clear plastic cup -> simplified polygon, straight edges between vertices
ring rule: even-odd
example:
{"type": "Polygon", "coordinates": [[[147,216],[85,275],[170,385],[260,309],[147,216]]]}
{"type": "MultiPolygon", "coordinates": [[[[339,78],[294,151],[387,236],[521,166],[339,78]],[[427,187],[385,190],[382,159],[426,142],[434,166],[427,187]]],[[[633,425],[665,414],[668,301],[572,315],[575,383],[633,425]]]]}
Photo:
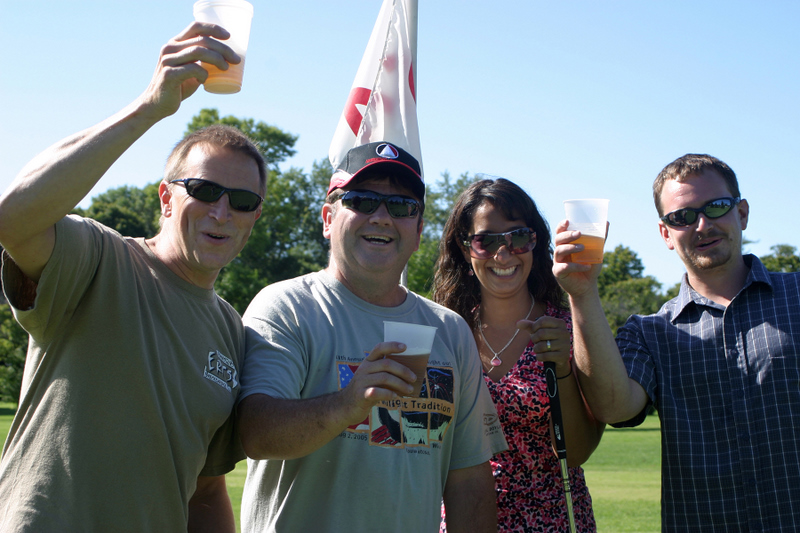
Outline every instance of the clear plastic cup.
{"type": "Polygon", "coordinates": [[[241,62],[237,64],[229,64],[228,70],[220,70],[215,66],[201,61],[200,65],[210,73],[204,85],[206,92],[218,94],[233,94],[241,90],[245,60],[249,39],[253,10],[253,5],[244,0],[199,0],[194,5],[193,10],[196,21],[212,23],[224,27],[231,35],[229,39],[222,41],[231,48],[240,56],[241,62]]]}
{"type": "Polygon", "coordinates": [[[414,372],[417,378],[414,384],[414,389],[410,396],[419,397],[427,374],[427,366],[437,328],[430,326],[408,323],[384,321],[384,342],[402,342],[408,347],[403,353],[386,355],[386,358],[399,362],[414,372]]]}
{"type": "Polygon", "coordinates": [[[576,199],[564,201],[566,216],[569,223],[568,230],[579,230],[582,235],[574,244],[584,244],[584,251],[571,254],[571,262],[587,264],[598,264],[603,262],[603,251],[606,234],[608,207],[609,199],[576,199]]]}

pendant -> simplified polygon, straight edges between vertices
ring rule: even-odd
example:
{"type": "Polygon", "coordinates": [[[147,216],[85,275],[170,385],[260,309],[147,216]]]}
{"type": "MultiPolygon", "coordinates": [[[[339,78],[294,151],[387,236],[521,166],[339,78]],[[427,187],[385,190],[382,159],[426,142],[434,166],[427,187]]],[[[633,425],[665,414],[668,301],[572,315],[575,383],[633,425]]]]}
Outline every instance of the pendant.
{"type": "Polygon", "coordinates": [[[496,355],[490,360],[490,364],[494,367],[500,366],[502,364],[502,360],[496,355]]]}

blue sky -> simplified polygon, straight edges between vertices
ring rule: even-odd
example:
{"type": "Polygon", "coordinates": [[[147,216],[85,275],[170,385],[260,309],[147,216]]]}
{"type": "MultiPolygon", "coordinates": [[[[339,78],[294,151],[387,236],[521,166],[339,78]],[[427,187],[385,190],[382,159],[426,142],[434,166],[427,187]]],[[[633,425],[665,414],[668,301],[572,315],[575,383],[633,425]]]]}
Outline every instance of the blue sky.
{"type": "MultiPolygon", "coordinates": [[[[743,195],[751,204],[748,251],[764,256],[774,244],[800,245],[796,232],[800,177],[795,157],[800,151],[800,1],[573,1],[507,0],[503,2],[420,0],[417,84],[419,126],[426,181],[436,181],[442,174],[483,173],[510,178],[529,192],[553,227],[563,216],[562,200],[579,197],[610,198],[608,249],[622,243],[637,252],[648,273],[668,287],[681,280],[682,264],[660,239],[650,189],[653,178],[670,161],[688,152],[710,153],[727,162],[738,174],[743,195]]],[[[160,47],[192,21],[192,0],[140,0],[136,2],[26,0],[0,3],[6,66],[0,75],[0,189],[4,190],[29,159],[57,140],[106,118],[137,97],[149,83],[160,47]]],[[[299,136],[296,156],[284,165],[310,170],[312,162],[325,156],[382,1],[256,1],[243,90],[238,95],[220,96],[199,91],[175,114],[154,127],[116,163],[91,194],[124,184],[142,186],[159,178],[169,150],[182,135],[189,120],[202,108],[216,107],[221,114],[262,120],[299,136]]]]}

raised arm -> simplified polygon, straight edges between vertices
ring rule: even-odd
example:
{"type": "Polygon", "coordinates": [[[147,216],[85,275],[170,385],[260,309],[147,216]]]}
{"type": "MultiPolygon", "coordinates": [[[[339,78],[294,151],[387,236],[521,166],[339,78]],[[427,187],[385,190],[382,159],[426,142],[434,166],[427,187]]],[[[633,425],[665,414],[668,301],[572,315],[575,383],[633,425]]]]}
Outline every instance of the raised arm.
{"type": "Polygon", "coordinates": [[[253,394],[243,399],[237,409],[240,436],[245,453],[252,459],[291,459],[305,456],[326,444],[349,426],[363,421],[368,415],[371,408],[379,402],[391,400],[411,392],[415,376],[410,370],[395,361],[384,359],[385,355],[402,352],[406,348],[403,344],[391,342],[378,344],[359,366],[348,386],[337,392],[314,398],[304,399],[281,399],[262,394],[253,394]]]}
{"type": "Polygon", "coordinates": [[[596,420],[582,396],[574,370],[570,352],[572,342],[564,320],[549,316],[543,316],[535,321],[521,320],[516,326],[530,334],[538,360],[555,362],[558,380],[559,396],[563,418],[564,438],[567,448],[567,460],[570,467],[579,466],[587,460],[599,444],[604,430],[605,424],[596,420]]]}
{"type": "Polygon", "coordinates": [[[647,394],[638,382],[629,378],[601,305],[597,282],[602,265],[586,265],[569,262],[571,253],[583,250],[583,245],[573,243],[581,233],[574,231],[566,231],[567,222],[563,221],[557,226],[553,272],[560,285],[568,294],[572,314],[575,368],[581,389],[592,412],[597,419],[607,423],[614,423],[629,420],[641,412],[647,404],[647,394]]]}
{"type": "Polygon", "coordinates": [[[241,60],[231,49],[216,39],[228,39],[228,31],[210,24],[195,22],[162,48],[155,74],[144,93],[118,113],[98,124],[58,142],[34,158],[21,172],[0,198],[0,242],[24,274],[36,282],[49,259],[55,243],[54,225],[74,208],[121,155],[154,124],[177,111],[182,101],[194,93],[207,76],[207,72],[195,62],[202,60],[227,70],[227,62],[237,63],[241,60]]]}

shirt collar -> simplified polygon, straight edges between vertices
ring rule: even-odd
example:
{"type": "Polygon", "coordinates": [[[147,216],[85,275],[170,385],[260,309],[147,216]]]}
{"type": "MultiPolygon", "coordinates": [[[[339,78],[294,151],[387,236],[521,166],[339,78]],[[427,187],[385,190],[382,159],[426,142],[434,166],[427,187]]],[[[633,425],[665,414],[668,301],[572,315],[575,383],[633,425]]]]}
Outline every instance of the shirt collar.
{"type": "MultiPolygon", "coordinates": [[[[723,307],[701,295],[691,287],[688,281],[688,275],[684,272],[679,293],[675,300],[676,312],[673,317],[672,322],[674,323],[683,311],[691,304],[699,305],[723,309],[723,307]]],[[[752,286],[758,284],[763,284],[767,290],[772,291],[772,283],[768,271],[757,257],[751,254],[745,254],[743,257],[745,264],[749,267],[749,271],[744,286],[739,292],[740,294],[752,286]]]]}
{"type": "Polygon", "coordinates": [[[764,283],[771,291],[773,286],[769,272],[760,260],[755,255],[747,254],[744,257],[745,264],[750,267],[750,271],[746,280],[744,289],[748,288],[751,284],[760,283],[764,283]]]}

